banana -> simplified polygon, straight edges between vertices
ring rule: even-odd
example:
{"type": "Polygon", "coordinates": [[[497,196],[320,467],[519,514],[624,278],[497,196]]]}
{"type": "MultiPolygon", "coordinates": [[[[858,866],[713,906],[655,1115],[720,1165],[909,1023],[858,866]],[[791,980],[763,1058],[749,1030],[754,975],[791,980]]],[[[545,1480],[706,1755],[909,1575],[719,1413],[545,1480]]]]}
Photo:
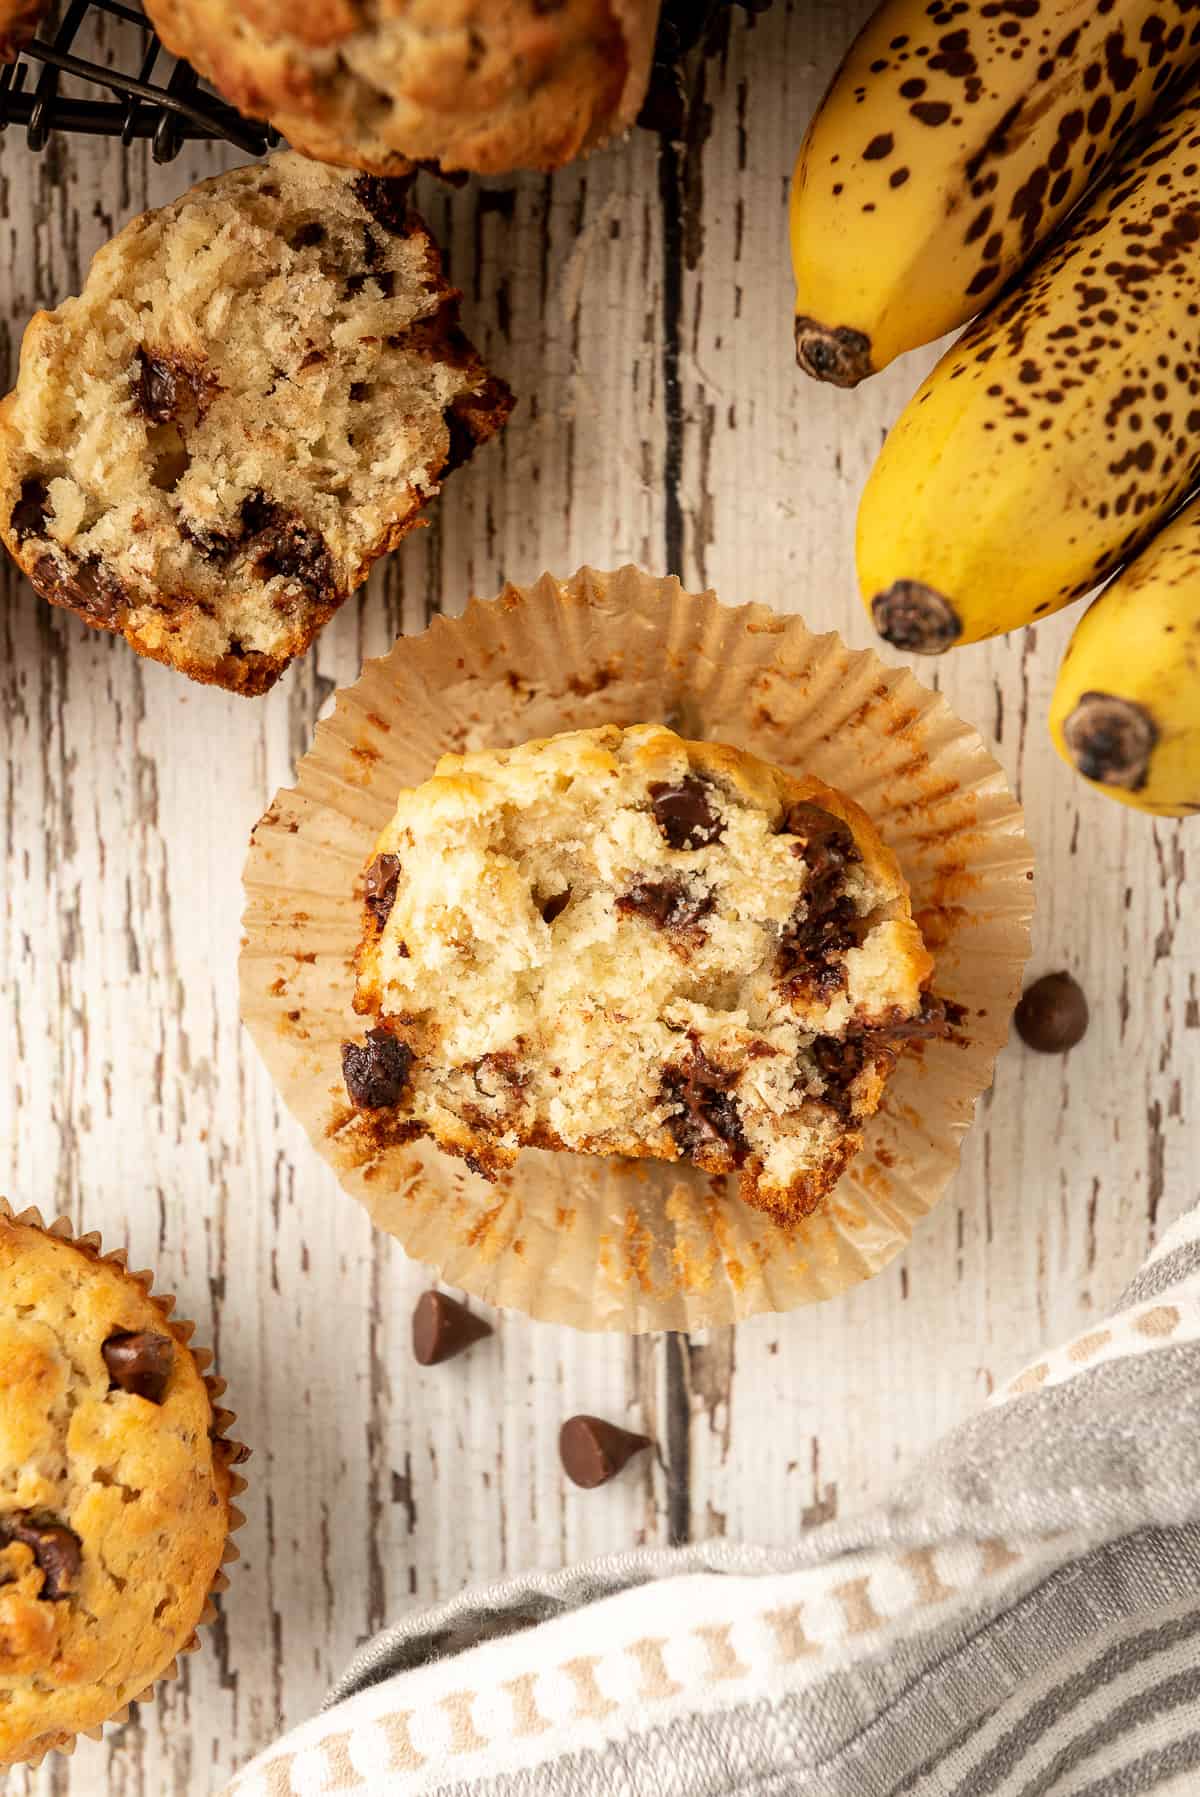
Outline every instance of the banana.
{"type": "Polygon", "coordinates": [[[851,387],[902,352],[931,341],[973,316],[1026,260],[1094,178],[1119,135],[1148,112],[1168,81],[1200,59],[1200,19],[1191,0],[905,0],[885,0],[852,47],[813,121],[797,161],[791,193],[790,236],[797,287],[796,346],[799,365],[816,378],[851,387]]]}
{"type": "Polygon", "coordinates": [[[1091,605],[1078,625],[1063,660],[1050,709],[1051,736],[1061,756],[1105,793],[1143,811],[1165,816],[1200,814],[1200,500],[1186,507],[1091,605]]]}
{"type": "Polygon", "coordinates": [[[969,328],[929,376],[889,436],[864,489],[858,517],[857,558],[862,594],[884,639],[904,650],[931,654],[1012,629],[1058,609],[1090,590],[1128,559],[1194,486],[1200,473],[1200,85],[1194,85],[1162,117],[1147,124],[1135,148],[1061,232],[1023,282],[969,328]]]}

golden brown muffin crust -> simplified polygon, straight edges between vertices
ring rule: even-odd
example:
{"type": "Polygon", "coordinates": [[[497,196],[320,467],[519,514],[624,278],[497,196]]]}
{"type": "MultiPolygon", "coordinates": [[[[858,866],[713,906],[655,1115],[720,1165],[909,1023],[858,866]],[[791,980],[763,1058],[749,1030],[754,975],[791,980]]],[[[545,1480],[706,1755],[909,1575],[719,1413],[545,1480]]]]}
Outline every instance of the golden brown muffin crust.
{"type": "Polygon", "coordinates": [[[186,1336],[132,1274],[88,1247],[0,1213],[0,1765],[34,1757],[111,1717],[167,1670],[192,1636],[219,1571],[231,1524],[232,1446],[216,1437],[212,1400],[186,1336]]]}

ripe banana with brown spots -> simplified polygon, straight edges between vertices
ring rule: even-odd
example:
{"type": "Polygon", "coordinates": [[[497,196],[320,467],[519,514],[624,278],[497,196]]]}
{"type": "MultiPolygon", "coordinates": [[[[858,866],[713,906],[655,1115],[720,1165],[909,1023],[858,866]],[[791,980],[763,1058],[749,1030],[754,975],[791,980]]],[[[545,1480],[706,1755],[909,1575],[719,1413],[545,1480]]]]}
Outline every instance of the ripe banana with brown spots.
{"type": "Polygon", "coordinates": [[[928,654],[1007,631],[1057,610],[1097,585],[1132,556],[1200,480],[1200,89],[1199,83],[1143,129],[1139,142],[1053,242],[1024,280],[968,329],[929,376],[887,439],[862,495],[856,554],[862,593],[881,635],[897,648],[928,654]]]}
{"type": "Polygon", "coordinates": [[[1058,751],[1077,771],[1107,794],[1146,812],[1167,816],[1200,814],[1200,500],[1184,509],[1089,607],[1075,632],[1062,663],[1050,711],[1051,734],[1058,751]]]}
{"type": "Polygon", "coordinates": [[[1195,0],[885,0],[852,47],[813,121],[799,156],[792,185],[790,235],[797,289],[796,344],[799,366],[816,378],[851,387],[902,352],[933,340],[973,316],[1030,256],[1094,178],[1117,138],[1148,111],[1171,78],[1200,60],[1200,11],[1195,0]]]}

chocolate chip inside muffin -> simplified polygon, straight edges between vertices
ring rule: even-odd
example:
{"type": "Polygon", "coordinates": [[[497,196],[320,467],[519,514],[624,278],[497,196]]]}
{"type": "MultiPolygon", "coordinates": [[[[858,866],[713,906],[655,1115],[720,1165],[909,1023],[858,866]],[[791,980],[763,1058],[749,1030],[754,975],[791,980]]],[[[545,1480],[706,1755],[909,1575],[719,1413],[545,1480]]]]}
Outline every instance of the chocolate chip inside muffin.
{"type": "Polygon", "coordinates": [[[899,871],[862,812],[814,781],[798,781],[733,749],[688,743],[658,727],[584,731],[509,751],[446,758],[427,785],[405,794],[366,871],[356,1008],[374,1022],[364,1042],[345,1045],[344,1075],[350,1102],[381,1128],[427,1134],[487,1173],[511,1164],[522,1145],[688,1161],[714,1174],[737,1172],[743,1197],[787,1221],[814,1207],[852,1156],[905,1036],[941,1027],[924,993],[931,970],[899,871]]]}
{"type": "Polygon", "coordinates": [[[0,534],[41,596],[193,677],[246,693],[262,693],[416,520],[443,480],[506,422],[513,396],[483,365],[457,324],[457,295],[443,279],[438,251],[410,204],[409,181],[358,178],[287,153],[202,183],[171,206],[136,219],[97,255],[81,296],[34,320],[25,334],[18,385],[0,411],[0,534]]]}

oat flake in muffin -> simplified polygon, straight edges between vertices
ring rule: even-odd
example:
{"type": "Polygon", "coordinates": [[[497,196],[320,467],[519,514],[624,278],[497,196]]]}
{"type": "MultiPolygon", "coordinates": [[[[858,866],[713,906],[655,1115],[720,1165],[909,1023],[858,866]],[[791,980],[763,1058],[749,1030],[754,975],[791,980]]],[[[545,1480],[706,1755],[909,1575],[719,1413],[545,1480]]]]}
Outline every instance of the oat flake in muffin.
{"type": "Polygon", "coordinates": [[[148,1281],[98,1253],[91,1237],[75,1242],[0,1203],[0,1765],[35,1759],[117,1714],[167,1671],[190,1642],[228,1554],[227,1537],[241,1519],[230,1500],[242,1483],[230,1468],[243,1452],[221,1435],[228,1414],[215,1409],[200,1357],[189,1348],[190,1326],[169,1321],[167,1303],[148,1295],[148,1281]]]}
{"type": "Polygon", "coordinates": [[[926,988],[932,969],[897,864],[860,808],[812,779],[796,779],[732,747],[685,742],[665,728],[604,726],[505,751],[444,757],[430,782],[403,795],[365,874],[365,921],[355,1008],[374,1023],[363,1041],[345,1044],[342,1066],[349,1098],[388,1140],[424,1134],[492,1176],[527,1146],[688,1161],[714,1173],[740,1172],[740,1196],[785,1222],[811,1211],[854,1155],[904,1038],[939,1028],[926,988]]]}

